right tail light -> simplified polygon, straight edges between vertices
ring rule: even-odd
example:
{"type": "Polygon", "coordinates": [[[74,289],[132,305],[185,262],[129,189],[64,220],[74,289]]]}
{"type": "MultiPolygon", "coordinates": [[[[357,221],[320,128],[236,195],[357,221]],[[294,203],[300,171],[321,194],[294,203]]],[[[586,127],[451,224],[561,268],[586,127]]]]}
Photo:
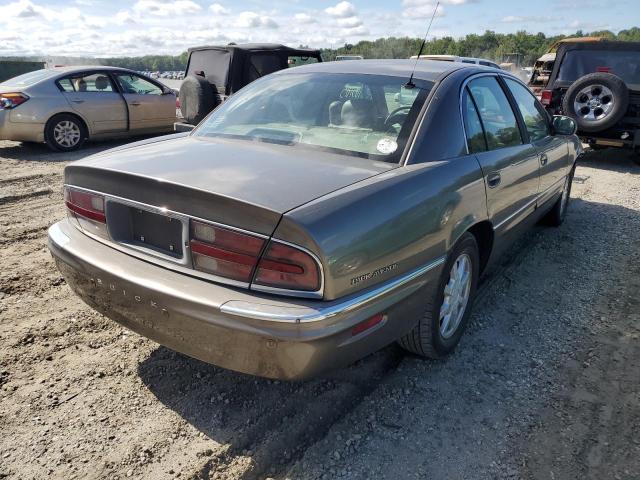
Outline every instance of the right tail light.
{"type": "Polygon", "coordinates": [[[553,96],[553,91],[551,90],[543,90],[541,93],[541,99],[540,101],[542,105],[547,106],[551,105],[553,96]]]}
{"type": "Polygon", "coordinates": [[[311,255],[295,247],[286,244],[271,242],[259,262],[254,279],[254,284],[271,287],[294,290],[313,291],[321,290],[319,265],[311,255]]]}

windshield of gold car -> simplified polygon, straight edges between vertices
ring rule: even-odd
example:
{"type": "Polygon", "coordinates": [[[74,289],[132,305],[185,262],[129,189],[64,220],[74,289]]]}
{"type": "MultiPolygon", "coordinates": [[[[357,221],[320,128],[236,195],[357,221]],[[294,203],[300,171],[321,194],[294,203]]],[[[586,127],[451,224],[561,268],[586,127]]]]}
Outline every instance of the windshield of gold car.
{"type": "Polygon", "coordinates": [[[402,77],[354,74],[290,73],[271,75],[254,82],[231,97],[201,124],[193,134],[197,136],[222,136],[246,140],[308,147],[377,160],[398,162],[427,95],[434,83],[423,81],[414,81],[417,87],[406,88],[407,79],[402,77]]]}

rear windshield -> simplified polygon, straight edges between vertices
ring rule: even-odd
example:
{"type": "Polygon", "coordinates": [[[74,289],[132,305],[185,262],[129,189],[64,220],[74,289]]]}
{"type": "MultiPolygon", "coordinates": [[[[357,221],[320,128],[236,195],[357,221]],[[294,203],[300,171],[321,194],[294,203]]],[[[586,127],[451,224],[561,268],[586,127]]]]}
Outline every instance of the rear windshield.
{"type": "Polygon", "coordinates": [[[293,73],[290,69],[287,74],[277,74],[262,78],[244,88],[224,103],[195,130],[194,135],[211,137],[222,136],[248,141],[260,141],[305,148],[320,149],[379,161],[398,162],[427,95],[434,83],[423,81],[413,81],[418,86],[406,89],[407,78],[357,74],[293,73]]]}
{"type": "Polygon", "coordinates": [[[597,72],[606,72],[614,74],[620,77],[628,84],[640,85],[640,51],[606,50],[570,50],[565,55],[558,73],[558,80],[565,82],[572,82],[585,75],[597,72]]]}
{"type": "Polygon", "coordinates": [[[33,85],[38,82],[45,79],[52,77],[59,73],[55,71],[51,70],[42,69],[20,75],[11,79],[7,80],[0,85],[4,86],[8,86],[25,87],[33,85]]]}
{"type": "Polygon", "coordinates": [[[212,84],[216,86],[218,90],[222,90],[226,87],[228,74],[231,58],[231,52],[223,49],[212,49],[210,50],[197,50],[192,52],[189,59],[188,68],[186,75],[193,75],[197,72],[202,72],[202,75],[212,84]]]}

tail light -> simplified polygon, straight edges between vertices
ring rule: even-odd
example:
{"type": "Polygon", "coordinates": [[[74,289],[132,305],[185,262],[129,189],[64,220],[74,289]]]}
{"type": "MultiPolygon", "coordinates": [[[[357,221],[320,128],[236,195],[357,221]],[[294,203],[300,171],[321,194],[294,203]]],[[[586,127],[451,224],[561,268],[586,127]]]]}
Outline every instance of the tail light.
{"type": "Polygon", "coordinates": [[[270,242],[265,251],[265,240],[258,237],[218,226],[192,220],[190,246],[194,269],[215,275],[263,287],[316,292],[321,286],[319,265],[311,255],[295,247],[277,242],[270,242]]]}
{"type": "Polygon", "coordinates": [[[249,283],[252,276],[265,242],[264,239],[231,230],[195,221],[191,221],[191,237],[190,244],[194,269],[231,279],[249,283]]]}
{"type": "Polygon", "coordinates": [[[277,288],[308,291],[319,291],[321,286],[318,263],[311,255],[295,247],[280,243],[271,242],[259,262],[254,279],[254,284],[277,288]]]}
{"type": "Polygon", "coordinates": [[[540,101],[542,105],[547,106],[551,105],[553,95],[553,91],[551,90],[543,90],[541,93],[541,97],[540,101]]]}
{"type": "Polygon", "coordinates": [[[7,110],[12,109],[20,105],[28,100],[29,98],[28,96],[22,93],[17,92],[15,93],[0,93],[0,110],[7,110]]]}
{"type": "Polygon", "coordinates": [[[76,216],[80,216],[93,221],[104,224],[106,220],[104,205],[104,198],[103,196],[82,191],[72,189],[65,187],[64,193],[66,206],[76,216]]]}

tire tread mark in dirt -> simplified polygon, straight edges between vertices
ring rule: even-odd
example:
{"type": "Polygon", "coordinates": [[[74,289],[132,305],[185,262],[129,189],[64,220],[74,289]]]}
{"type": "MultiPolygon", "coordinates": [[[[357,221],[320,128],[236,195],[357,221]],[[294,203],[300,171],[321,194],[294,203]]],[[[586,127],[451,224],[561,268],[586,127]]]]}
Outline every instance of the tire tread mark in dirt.
{"type": "Polygon", "coordinates": [[[28,199],[36,198],[49,195],[53,193],[53,190],[49,189],[42,190],[38,190],[30,192],[24,194],[8,195],[0,198],[0,205],[4,205],[17,202],[21,200],[28,199]]]}

